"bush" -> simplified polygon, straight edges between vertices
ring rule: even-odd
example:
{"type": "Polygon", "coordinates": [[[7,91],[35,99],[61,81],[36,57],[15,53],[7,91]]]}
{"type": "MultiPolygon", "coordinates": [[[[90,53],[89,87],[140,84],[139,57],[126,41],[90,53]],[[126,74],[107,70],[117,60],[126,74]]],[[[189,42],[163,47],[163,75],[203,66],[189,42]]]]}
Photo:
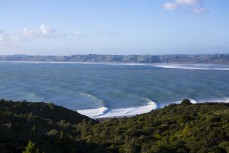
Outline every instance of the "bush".
{"type": "Polygon", "coordinates": [[[192,104],[190,100],[188,99],[184,99],[181,103],[181,105],[191,105],[192,104]]]}

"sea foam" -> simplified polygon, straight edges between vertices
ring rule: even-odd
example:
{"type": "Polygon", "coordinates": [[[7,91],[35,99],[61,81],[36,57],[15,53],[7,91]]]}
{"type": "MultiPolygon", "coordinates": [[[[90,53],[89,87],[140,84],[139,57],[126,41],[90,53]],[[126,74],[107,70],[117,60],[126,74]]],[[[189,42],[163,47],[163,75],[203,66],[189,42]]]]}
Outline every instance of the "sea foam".
{"type": "Polygon", "coordinates": [[[147,98],[144,98],[144,100],[149,104],[142,106],[133,107],[125,108],[113,109],[109,110],[107,107],[103,107],[95,109],[77,110],[78,113],[85,115],[92,118],[100,118],[115,117],[130,116],[134,116],[134,115],[146,113],[151,111],[152,110],[157,109],[157,103],[154,102],[147,98]]]}
{"type": "MultiPolygon", "coordinates": [[[[155,109],[164,107],[166,105],[160,105],[160,106],[155,102],[147,98],[144,98],[144,100],[149,104],[142,106],[125,108],[113,109],[110,110],[106,107],[102,107],[94,109],[77,110],[78,113],[82,114],[95,119],[98,118],[104,118],[115,117],[132,116],[136,115],[150,112],[151,110],[155,110],[155,109]]],[[[217,99],[207,99],[197,100],[190,98],[189,99],[192,104],[194,104],[208,102],[222,102],[229,103],[229,98],[217,99]]],[[[179,104],[183,101],[175,101],[177,102],[172,102],[178,104],[179,104]]],[[[171,104],[170,102],[169,104],[171,104]]]]}
{"type": "Polygon", "coordinates": [[[223,70],[228,71],[229,69],[229,67],[225,65],[221,65],[207,64],[152,64],[153,66],[161,68],[176,69],[183,69],[198,70],[223,70]]]}
{"type": "Polygon", "coordinates": [[[106,112],[110,110],[106,107],[100,107],[102,108],[92,109],[78,110],[76,111],[79,113],[87,116],[92,118],[96,118],[95,117],[105,113],[106,112]]]}

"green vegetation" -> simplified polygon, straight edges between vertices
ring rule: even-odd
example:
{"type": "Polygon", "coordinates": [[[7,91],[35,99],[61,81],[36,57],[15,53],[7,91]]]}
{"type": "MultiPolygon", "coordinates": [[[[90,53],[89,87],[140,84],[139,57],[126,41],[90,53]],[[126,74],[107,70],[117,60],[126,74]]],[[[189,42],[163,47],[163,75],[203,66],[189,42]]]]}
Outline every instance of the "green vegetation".
{"type": "Polygon", "coordinates": [[[214,103],[192,104],[185,100],[180,104],[172,104],[163,108],[148,113],[127,118],[100,119],[100,121],[96,121],[65,108],[49,103],[11,102],[1,99],[0,102],[0,145],[1,153],[44,153],[125,153],[188,153],[186,152],[195,153],[211,152],[218,153],[225,153],[229,152],[229,103],[214,103]]]}
{"type": "Polygon", "coordinates": [[[24,153],[39,153],[39,149],[35,147],[35,144],[31,141],[30,140],[27,146],[25,151],[22,152],[24,153]]]}

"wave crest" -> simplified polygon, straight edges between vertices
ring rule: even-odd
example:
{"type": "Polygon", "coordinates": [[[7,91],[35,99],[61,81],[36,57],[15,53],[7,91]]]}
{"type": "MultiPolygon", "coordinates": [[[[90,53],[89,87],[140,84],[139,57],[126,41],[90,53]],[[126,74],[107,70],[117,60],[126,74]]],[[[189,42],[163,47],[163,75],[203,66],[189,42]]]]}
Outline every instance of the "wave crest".
{"type": "Polygon", "coordinates": [[[89,109],[81,110],[77,110],[78,113],[85,115],[89,117],[94,118],[97,116],[102,115],[100,114],[104,114],[108,111],[110,110],[106,107],[99,107],[101,108],[93,109],[89,109]]]}
{"type": "Polygon", "coordinates": [[[229,67],[226,65],[222,65],[206,64],[153,64],[153,66],[161,68],[174,69],[183,69],[198,70],[223,70],[228,71],[229,69],[229,67]]]}
{"type": "Polygon", "coordinates": [[[130,116],[134,116],[134,115],[146,113],[158,108],[158,106],[156,102],[154,102],[148,98],[143,98],[147,103],[147,105],[143,106],[133,107],[125,108],[113,109],[109,110],[107,107],[103,107],[95,109],[78,110],[77,112],[81,114],[85,115],[92,118],[100,118],[115,117],[130,116]]]}
{"type": "Polygon", "coordinates": [[[97,97],[96,96],[86,92],[82,92],[79,94],[86,97],[90,97],[88,98],[92,99],[99,104],[99,105],[104,106],[105,104],[104,100],[101,99],[97,97]]]}

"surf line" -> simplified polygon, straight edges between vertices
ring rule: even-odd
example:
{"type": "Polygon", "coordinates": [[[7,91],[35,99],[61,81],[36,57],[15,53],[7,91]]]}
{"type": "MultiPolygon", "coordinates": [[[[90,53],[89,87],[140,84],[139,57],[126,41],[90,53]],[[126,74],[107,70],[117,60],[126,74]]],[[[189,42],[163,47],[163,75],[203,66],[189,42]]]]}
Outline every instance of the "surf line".
{"type": "Polygon", "coordinates": [[[102,118],[115,117],[132,116],[139,114],[141,114],[149,112],[158,108],[158,104],[155,102],[154,102],[148,98],[143,97],[144,101],[148,102],[147,103],[147,105],[139,106],[135,107],[121,108],[115,109],[111,109],[111,110],[106,107],[103,106],[103,107],[93,109],[77,110],[78,113],[85,115],[92,118],[102,118]]]}
{"type": "Polygon", "coordinates": [[[102,99],[95,96],[94,95],[87,92],[83,92],[79,94],[81,94],[81,95],[89,98],[98,103],[101,107],[93,109],[87,109],[81,110],[77,110],[78,113],[85,115],[92,118],[96,118],[95,117],[105,113],[109,111],[109,110],[105,105],[104,99],[103,101],[102,99]]]}

